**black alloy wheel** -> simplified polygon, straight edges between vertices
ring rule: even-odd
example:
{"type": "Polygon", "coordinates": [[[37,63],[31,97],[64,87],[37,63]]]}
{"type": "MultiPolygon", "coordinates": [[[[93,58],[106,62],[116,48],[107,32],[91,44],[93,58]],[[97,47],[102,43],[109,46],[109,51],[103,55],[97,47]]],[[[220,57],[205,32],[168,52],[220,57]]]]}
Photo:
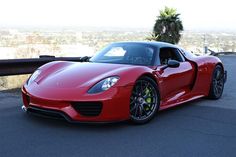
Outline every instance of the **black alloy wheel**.
{"type": "Polygon", "coordinates": [[[154,117],[156,112],[158,111],[159,107],[160,100],[159,99],[159,92],[157,86],[157,85],[154,80],[148,77],[143,77],[138,80],[133,88],[133,90],[130,99],[130,120],[135,123],[138,124],[143,124],[149,121],[154,117]]]}
{"type": "Polygon", "coordinates": [[[211,85],[210,87],[209,98],[214,99],[219,99],[222,95],[224,87],[224,72],[222,66],[218,65],[217,65],[214,70],[213,73],[211,85]]]}

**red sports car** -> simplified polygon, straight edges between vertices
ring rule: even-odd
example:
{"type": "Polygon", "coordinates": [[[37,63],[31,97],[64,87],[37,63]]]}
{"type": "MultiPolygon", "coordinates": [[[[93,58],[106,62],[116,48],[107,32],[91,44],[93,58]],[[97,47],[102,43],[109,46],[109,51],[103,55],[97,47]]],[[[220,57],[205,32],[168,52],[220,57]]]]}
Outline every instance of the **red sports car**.
{"type": "Polygon", "coordinates": [[[57,61],[46,64],[42,66],[31,75],[22,88],[23,104],[22,110],[39,115],[55,118],[63,118],[71,122],[109,122],[127,120],[140,124],[145,123],[152,119],[158,111],[196,99],[203,97],[208,97],[213,99],[217,99],[221,97],[226,79],[226,73],[223,65],[219,58],[211,56],[196,56],[189,52],[183,49],[171,44],[160,42],[120,42],[110,44],[86,62],[79,63],[75,62],[57,61]]]}

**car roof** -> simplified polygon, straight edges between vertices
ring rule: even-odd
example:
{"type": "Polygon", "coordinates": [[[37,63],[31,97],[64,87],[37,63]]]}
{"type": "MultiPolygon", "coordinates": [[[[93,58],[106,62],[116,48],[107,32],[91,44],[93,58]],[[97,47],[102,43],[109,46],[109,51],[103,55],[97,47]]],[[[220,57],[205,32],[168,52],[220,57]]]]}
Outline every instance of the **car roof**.
{"type": "Polygon", "coordinates": [[[179,48],[178,47],[178,46],[168,43],[164,42],[149,41],[126,41],[124,42],[115,42],[112,44],[129,44],[129,43],[144,44],[149,45],[160,48],[167,47],[179,48]]]}

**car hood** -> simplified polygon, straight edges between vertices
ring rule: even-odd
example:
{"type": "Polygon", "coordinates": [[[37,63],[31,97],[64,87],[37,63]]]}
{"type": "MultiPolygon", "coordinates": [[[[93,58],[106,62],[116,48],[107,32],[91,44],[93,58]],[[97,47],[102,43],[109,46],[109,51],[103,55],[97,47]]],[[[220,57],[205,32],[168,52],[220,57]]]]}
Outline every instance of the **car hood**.
{"type": "Polygon", "coordinates": [[[114,76],[119,76],[123,71],[127,71],[127,69],[131,69],[135,67],[136,66],[129,65],[117,64],[95,63],[79,63],[63,64],[63,62],[58,66],[52,70],[42,70],[41,75],[38,79],[36,79],[37,84],[43,86],[51,88],[51,87],[55,88],[77,88],[90,87],[101,80],[107,77],[114,76]]]}

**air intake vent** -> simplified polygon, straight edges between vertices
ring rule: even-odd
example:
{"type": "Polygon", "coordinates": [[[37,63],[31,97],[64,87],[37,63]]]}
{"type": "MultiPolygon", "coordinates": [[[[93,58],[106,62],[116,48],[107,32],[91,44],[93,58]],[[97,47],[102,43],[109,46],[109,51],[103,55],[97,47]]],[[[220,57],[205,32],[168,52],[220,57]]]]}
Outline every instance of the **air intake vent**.
{"type": "Polygon", "coordinates": [[[56,111],[47,109],[43,109],[36,107],[34,107],[30,106],[27,110],[27,112],[35,115],[49,118],[58,119],[65,119],[65,116],[60,111],[56,111]]]}
{"type": "Polygon", "coordinates": [[[80,114],[84,116],[97,116],[101,113],[102,109],[102,103],[100,102],[71,102],[72,105],[75,110],[80,114]]]}

